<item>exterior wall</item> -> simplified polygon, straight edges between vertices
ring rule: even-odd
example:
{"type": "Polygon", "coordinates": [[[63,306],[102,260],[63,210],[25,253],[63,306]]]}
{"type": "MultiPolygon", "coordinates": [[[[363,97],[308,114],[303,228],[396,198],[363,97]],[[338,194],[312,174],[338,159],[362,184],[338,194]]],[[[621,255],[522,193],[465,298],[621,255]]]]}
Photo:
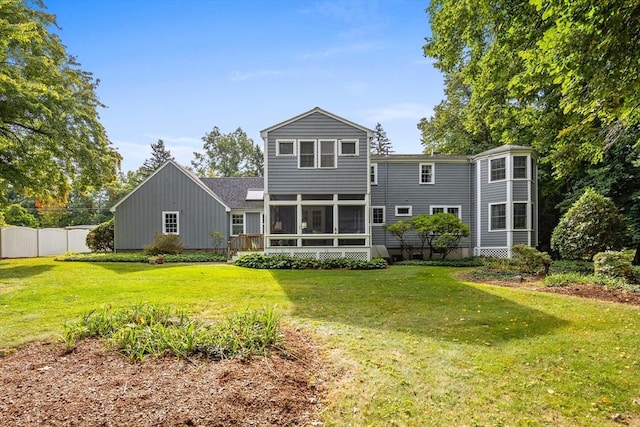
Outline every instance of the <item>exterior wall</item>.
{"type": "MultiPolygon", "coordinates": [[[[367,193],[368,183],[368,162],[369,144],[366,132],[318,112],[316,112],[269,132],[266,143],[267,169],[268,176],[266,192],[270,194],[295,194],[303,192],[308,194],[359,193],[367,193]],[[358,156],[337,156],[337,168],[324,168],[302,169],[298,168],[298,156],[276,156],[276,143],[277,139],[358,139],[358,156]]],[[[299,149],[296,143],[296,155],[299,149]]]]}
{"type": "MultiPolygon", "coordinates": [[[[461,208],[461,220],[472,228],[472,203],[471,199],[473,181],[471,174],[473,168],[468,161],[457,161],[453,162],[428,156],[420,157],[410,160],[376,159],[371,162],[377,164],[377,185],[371,185],[371,207],[385,206],[385,224],[392,224],[401,220],[407,220],[419,214],[431,214],[431,206],[456,206],[461,208]],[[434,163],[434,184],[419,184],[419,167],[420,163],[434,163]],[[396,206],[411,206],[411,216],[395,216],[396,206]]],[[[372,244],[377,245],[384,245],[388,248],[400,247],[399,241],[380,226],[372,226],[372,244]]],[[[420,239],[413,233],[408,233],[409,243],[415,247],[421,245],[420,239]]],[[[470,247],[470,241],[466,239],[459,244],[463,247],[470,247]]]]}
{"type": "Polygon", "coordinates": [[[162,211],[179,211],[179,232],[186,249],[196,249],[211,248],[210,232],[216,230],[229,237],[229,217],[224,207],[175,165],[169,163],[136,190],[115,209],[115,242],[116,250],[138,250],[152,242],[156,233],[162,233],[162,211]]]}
{"type": "MultiPolygon", "coordinates": [[[[479,162],[480,172],[480,202],[481,214],[480,228],[481,247],[503,247],[508,246],[507,230],[489,231],[490,212],[489,205],[497,203],[507,203],[508,199],[507,192],[507,180],[493,182],[489,182],[489,159],[483,159],[479,162]]],[[[510,209],[507,204],[507,225],[510,221],[510,209]]],[[[494,158],[503,157],[503,155],[492,157],[494,158]]],[[[506,163],[508,168],[509,162],[506,163]]]]}
{"type": "Polygon", "coordinates": [[[261,219],[262,213],[258,212],[247,212],[245,216],[245,230],[246,234],[262,234],[261,225],[261,219]]]}

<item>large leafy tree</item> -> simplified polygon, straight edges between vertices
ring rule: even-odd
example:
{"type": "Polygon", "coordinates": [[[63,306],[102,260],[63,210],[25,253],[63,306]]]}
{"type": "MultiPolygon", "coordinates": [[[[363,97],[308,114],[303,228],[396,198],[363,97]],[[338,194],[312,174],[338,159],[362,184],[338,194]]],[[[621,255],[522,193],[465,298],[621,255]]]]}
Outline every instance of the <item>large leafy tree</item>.
{"type": "Polygon", "coordinates": [[[39,0],[32,1],[36,8],[31,8],[23,0],[0,0],[0,194],[5,194],[10,187],[21,193],[35,195],[45,198],[63,199],[72,186],[82,189],[93,186],[97,187],[114,178],[121,158],[108,140],[97,111],[102,106],[95,93],[97,82],[90,73],[81,70],[74,57],[68,55],[58,36],[47,30],[55,25],[55,17],[41,10],[45,5],[39,0]]]}
{"type": "Polygon", "coordinates": [[[263,176],[263,154],[261,148],[253,142],[241,128],[224,135],[217,126],[202,138],[204,153],[194,152],[195,159],[191,163],[198,175],[211,177],[220,176],[224,177],[243,176],[263,176]]]}

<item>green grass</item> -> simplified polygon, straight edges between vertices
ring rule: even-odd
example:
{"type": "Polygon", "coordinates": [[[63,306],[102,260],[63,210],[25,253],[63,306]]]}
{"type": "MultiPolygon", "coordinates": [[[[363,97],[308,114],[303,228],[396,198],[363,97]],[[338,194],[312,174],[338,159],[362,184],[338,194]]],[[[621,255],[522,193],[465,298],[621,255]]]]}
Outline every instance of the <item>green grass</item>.
{"type": "Polygon", "coordinates": [[[100,305],[124,306],[139,302],[160,303],[186,307],[190,315],[214,318],[239,310],[277,305],[284,315],[284,320],[305,327],[323,345],[333,373],[323,418],[326,426],[357,426],[380,425],[585,426],[620,425],[611,418],[616,414],[637,423],[640,418],[640,308],[543,293],[459,282],[450,277],[455,269],[444,267],[394,266],[382,271],[321,271],[255,270],[223,265],[172,265],[61,263],[43,259],[0,261],[0,347],[10,347],[35,339],[50,338],[61,332],[64,322],[100,305]]]}

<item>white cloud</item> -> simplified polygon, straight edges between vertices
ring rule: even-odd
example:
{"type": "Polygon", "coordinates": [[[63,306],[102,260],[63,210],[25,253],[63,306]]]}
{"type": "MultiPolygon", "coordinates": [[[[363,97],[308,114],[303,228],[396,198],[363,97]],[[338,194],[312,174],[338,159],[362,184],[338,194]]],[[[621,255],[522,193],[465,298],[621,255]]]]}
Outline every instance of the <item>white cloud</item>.
{"type": "Polygon", "coordinates": [[[361,111],[360,116],[365,117],[368,122],[386,122],[401,119],[413,119],[417,121],[423,117],[428,117],[433,114],[433,106],[419,103],[398,103],[376,108],[368,109],[361,111]]]}
{"type": "Polygon", "coordinates": [[[232,74],[229,79],[231,81],[244,81],[253,79],[257,78],[275,76],[283,76],[289,73],[280,70],[266,69],[264,70],[260,70],[244,72],[237,71],[232,74]]]}

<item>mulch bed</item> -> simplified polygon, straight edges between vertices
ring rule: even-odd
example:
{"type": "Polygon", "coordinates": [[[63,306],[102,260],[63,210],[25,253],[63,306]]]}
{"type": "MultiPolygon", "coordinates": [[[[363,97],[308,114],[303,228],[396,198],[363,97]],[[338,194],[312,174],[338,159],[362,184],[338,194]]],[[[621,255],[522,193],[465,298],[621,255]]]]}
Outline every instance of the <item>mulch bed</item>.
{"type": "Polygon", "coordinates": [[[34,343],[0,359],[0,418],[2,425],[21,426],[316,426],[324,389],[321,357],[311,340],[299,330],[285,330],[286,351],[247,361],[227,360],[217,362],[206,360],[178,360],[169,357],[149,358],[142,363],[134,363],[94,339],[80,342],[73,353],[65,354],[62,343],[34,343]]]}

